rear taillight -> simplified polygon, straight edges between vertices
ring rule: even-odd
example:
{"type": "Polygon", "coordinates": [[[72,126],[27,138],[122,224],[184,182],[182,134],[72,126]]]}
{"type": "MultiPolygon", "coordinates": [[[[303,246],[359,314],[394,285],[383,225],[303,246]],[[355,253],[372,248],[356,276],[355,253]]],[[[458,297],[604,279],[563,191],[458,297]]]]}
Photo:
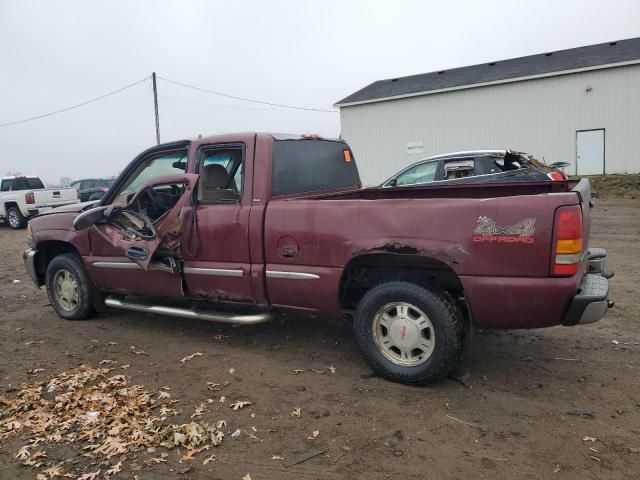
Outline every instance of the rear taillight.
{"type": "Polygon", "coordinates": [[[580,206],[574,205],[557,208],[555,216],[553,254],[551,270],[552,275],[557,276],[573,276],[579,271],[581,263],[583,241],[582,212],[580,206]]]}
{"type": "Polygon", "coordinates": [[[556,171],[554,172],[547,173],[547,176],[553,181],[562,181],[567,180],[567,175],[563,172],[556,171]]]}
{"type": "Polygon", "coordinates": [[[34,204],[35,202],[34,194],[33,192],[29,192],[25,194],[25,202],[28,204],[34,204]]]}

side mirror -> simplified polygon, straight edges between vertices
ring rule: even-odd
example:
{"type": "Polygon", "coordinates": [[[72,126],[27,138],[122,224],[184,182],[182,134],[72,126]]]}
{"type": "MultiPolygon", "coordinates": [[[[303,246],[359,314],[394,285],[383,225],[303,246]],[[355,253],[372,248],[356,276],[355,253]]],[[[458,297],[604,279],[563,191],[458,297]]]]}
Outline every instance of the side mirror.
{"type": "Polygon", "coordinates": [[[390,180],[388,183],[389,186],[395,187],[397,184],[397,178],[393,178],[395,179],[390,180]]]}
{"type": "Polygon", "coordinates": [[[77,231],[85,229],[90,227],[96,223],[107,219],[111,209],[110,205],[99,207],[93,208],[82,213],[75,218],[73,222],[73,228],[77,231]]]}

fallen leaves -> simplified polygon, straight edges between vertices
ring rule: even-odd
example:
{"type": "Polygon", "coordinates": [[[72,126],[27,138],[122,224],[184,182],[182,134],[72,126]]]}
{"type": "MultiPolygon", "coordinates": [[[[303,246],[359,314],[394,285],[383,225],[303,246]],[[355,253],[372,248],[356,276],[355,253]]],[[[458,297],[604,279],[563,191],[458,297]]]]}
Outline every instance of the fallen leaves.
{"type": "Polygon", "coordinates": [[[207,465],[209,463],[213,461],[215,461],[216,457],[215,455],[210,455],[210,456],[204,459],[202,463],[203,465],[207,465]]]}
{"type": "Polygon", "coordinates": [[[35,368],[28,371],[27,372],[28,375],[34,375],[41,372],[45,371],[45,369],[43,368],[35,368]]]}
{"type": "Polygon", "coordinates": [[[182,363],[185,363],[193,359],[193,358],[202,356],[204,355],[200,352],[196,352],[194,353],[186,356],[179,360],[181,364],[182,363]]]}
{"type": "Polygon", "coordinates": [[[228,371],[229,374],[232,375],[234,374],[236,370],[234,369],[236,368],[229,368],[228,371]]]}
{"type": "Polygon", "coordinates": [[[315,430],[312,432],[312,436],[308,437],[308,440],[314,440],[318,437],[320,433],[319,430],[315,430]]]}
{"type": "Polygon", "coordinates": [[[246,474],[246,475],[242,477],[242,480],[252,480],[252,479],[249,473],[246,474]]]}
{"type": "Polygon", "coordinates": [[[301,415],[301,411],[302,411],[301,407],[297,407],[292,411],[290,412],[290,416],[295,417],[300,417],[301,415]]]}
{"type": "Polygon", "coordinates": [[[249,401],[236,401],[236,402],[229,405],[229,407],[236,411],[245,407],[246,406],[251,405],[253,404],[249,401]]]}
{"type": "Polygon", "coordinates": [[[22,460],[26,460],[30,456],[30,452],[28,450],[26,445],[25,445],[17,452],[14,458],[22,460]]]}
{"type": "Polygon", "coordinates": [[[584,442],[589,442],[593,443],[597,441],[597,438],[595,437],[586,436],[581,440],[584,442]]]}
{"type": "Polygon", "coordinates": [[[271,460],[277,460],[284,461],[284,458],[278,455],[273,455],[271,458],[271,460]]]}
{"type": "Polygon", "coordinates": [[[102,470],[97,470],[99,471],[84,474],[78,477],[77,480],[96,480],[100,474],[102,470]]]}
{"type": "MultiPolygon", "coordinates": [[[[114,476],[123,471],[127,456],[145,447],[150,454],[160,447],[170,449],[178,447],[186,449],[188,461],[197,453],[220,444],[224,437],[223,429],[227,424],[222,420],[211,424],[193,420],[189,423],[180,425],[167,424],[167,415],[176,415],[182,412],[168,408],[166,404],[175,403],[165,386],[156,395],[140,385],[132,385],[130,377],[122,374],[110,375],[111,368],[82,365],[76,368],[51,376],[44,380],[24,384],[14,390],[18,392],[12,399],[0,394],[0,444],[14,438],[18,432],[28,443],[15,453],[15,458],[24,465],[34,468],[44,467],[47,457],[46,452],[37,450],[37,445],[67,444],[81,451],[81,455],[105,465],[102,476],[114,476]],[[112,465],[107,465],[114,457],[119,461],[112,465]],[[164,416],[157,416],[156,406],[164,416]]],[[[58,465],[47,462],[47,469],[37,478],[50,479],[69,475],[58,465]]],[[[164,453],[149,459],[143,463],[149,465],[167,462],[168,453],[164,453]]],[[[85,473],[79,478],[83,480],[97,479],[101,475],[98,471],[85,473]]],[[[196,409],[195,417],[199,417],[207,404],[203,401],[196,409]]],[[[240,401],[235,404],[239,409],[250,402],[240,401]]],[[[142,468],[134,462],[135,469],[142,468]]]]}
{"type": "Polygon", "coordinates": [[[34,341],[29,341],[25,342],[25,345],[30,346],[28,345],[38,344],[42,344],[46,342],[46,340],[41,340],[37,341],[33,340],[34,341]]]}
{"type": "Polygon", "coordinates": [[[112,466],[112,467],[105,471],[105,475],[110,476],[110,475],[114,475],[121,472],[122,470],[122,461],[119,461],[118,463],[112,466]]]}

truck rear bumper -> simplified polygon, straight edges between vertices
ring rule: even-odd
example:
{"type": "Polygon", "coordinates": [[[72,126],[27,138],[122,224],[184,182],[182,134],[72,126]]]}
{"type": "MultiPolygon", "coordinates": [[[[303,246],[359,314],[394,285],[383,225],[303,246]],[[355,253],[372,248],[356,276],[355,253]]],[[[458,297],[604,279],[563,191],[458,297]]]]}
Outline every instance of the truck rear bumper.
{"type": "Polygon", "coordinates": [[[586,272],[580,284],[578,292],[574,297],[564,318],[562,324],[566,326],[594,323],[603,318],[608,308],[614,304],[608,298],[609,280],[614,274],[605,271],[607,254],[606,250],[601,248],[594,248],[589,250],[587,257],[587,265],[586,272]]]}
{"type": "Polygon", "coordinates": [[[47,206],[42,206],[28,207],[27,212],[28,210],[28,217],[32,217],[41,213],[47,212],[55,208],[61,207],[77,203],[79,201],[75,200],[47,206]]]}
{"type": "Polygon", "coordinates": [[[575,295],[563,320],[562,324],[566,326],[572,326],[580,324],[587,324],[596,322],[603,318],[609,306],[608,293],[608,279],[598,274],[585,274],[580,286],[579,292],[575,295]]]}

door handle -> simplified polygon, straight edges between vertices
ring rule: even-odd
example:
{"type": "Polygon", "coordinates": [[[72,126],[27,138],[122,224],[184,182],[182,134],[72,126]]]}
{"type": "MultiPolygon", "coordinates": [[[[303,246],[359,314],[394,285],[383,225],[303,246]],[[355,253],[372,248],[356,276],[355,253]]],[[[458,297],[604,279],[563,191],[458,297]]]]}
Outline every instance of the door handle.
{"type": "Polygon", "coordinates": [[[146,248],[137,246],[132,246],[128,248],[125,253],[127,257],[133,260],[145,260],[148,255],[148,251],[146,248]]]}

